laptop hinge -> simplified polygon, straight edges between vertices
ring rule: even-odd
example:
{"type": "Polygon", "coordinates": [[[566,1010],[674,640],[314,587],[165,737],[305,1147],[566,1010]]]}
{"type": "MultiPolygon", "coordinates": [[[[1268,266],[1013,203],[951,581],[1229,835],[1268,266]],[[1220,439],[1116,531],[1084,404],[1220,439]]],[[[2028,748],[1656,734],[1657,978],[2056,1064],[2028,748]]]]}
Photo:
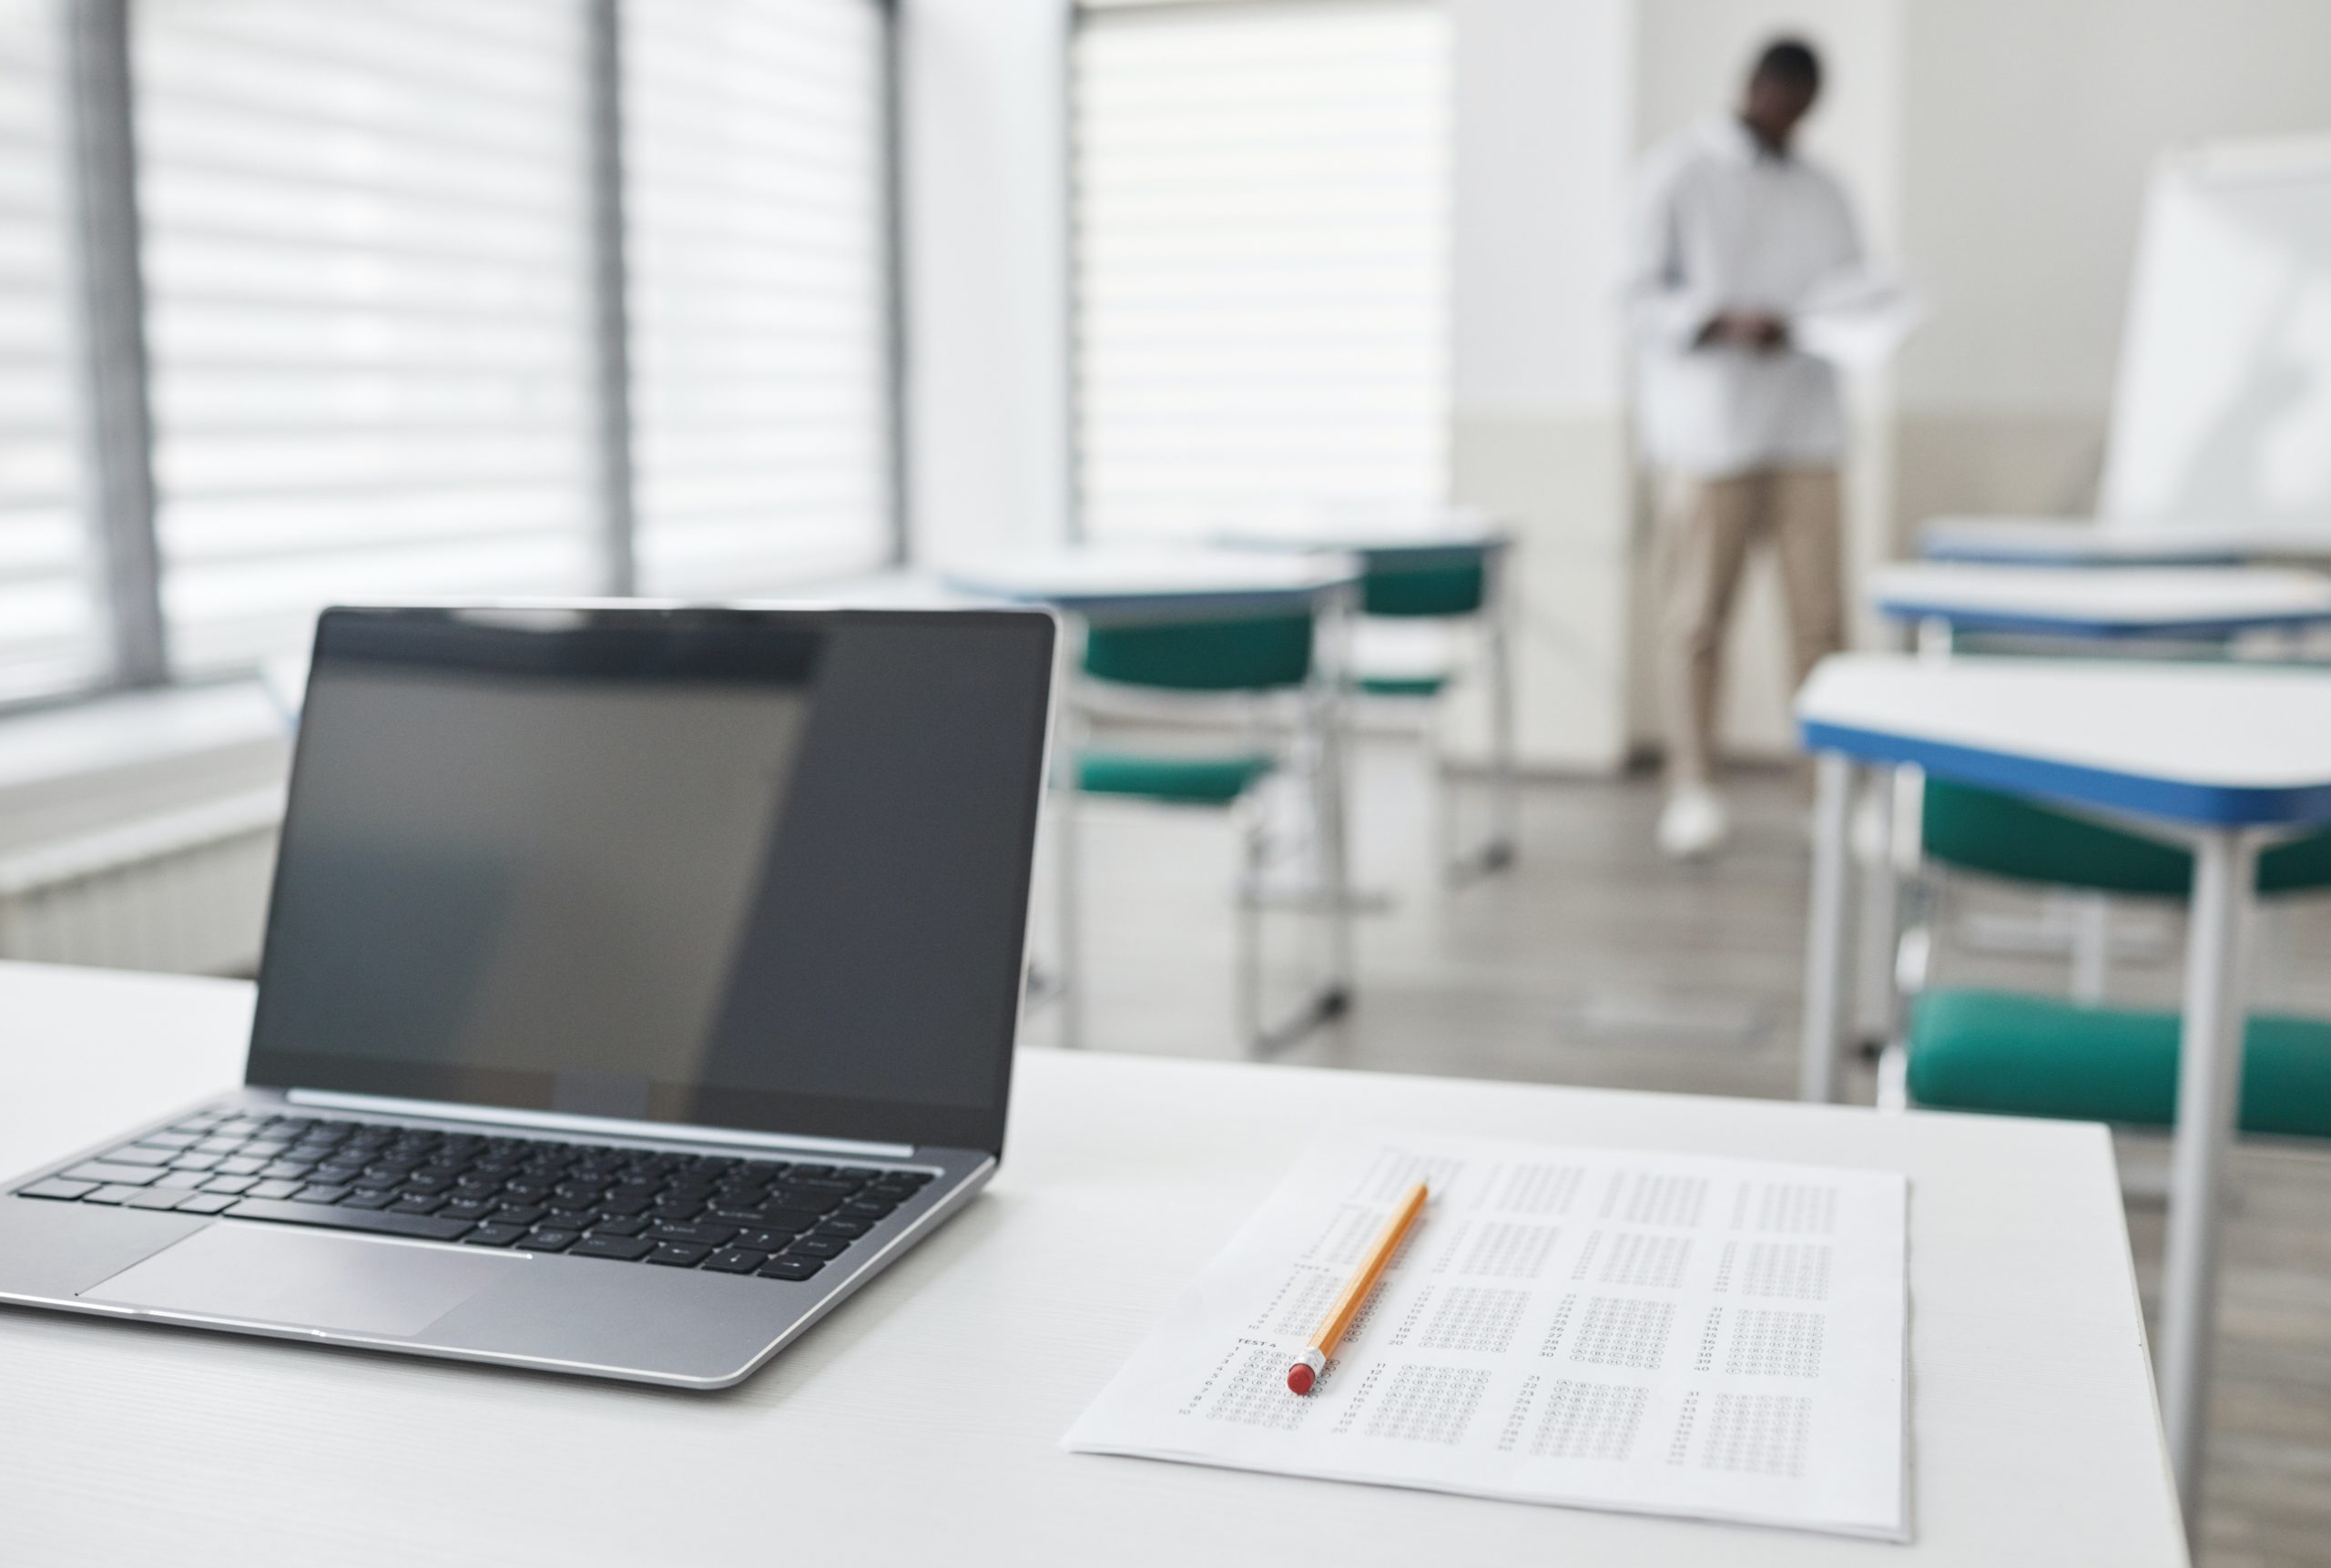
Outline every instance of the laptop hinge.
{"type": "Polygon", "coordinates": [[[831,1138],[631,1120],[318,1090],[295,1088],[286,1091],[286,1099],[298,1105],[654,1141],[703,1142],[730,1146],[897,1158],[913,1156],[913,1145],[831,1138]]]}

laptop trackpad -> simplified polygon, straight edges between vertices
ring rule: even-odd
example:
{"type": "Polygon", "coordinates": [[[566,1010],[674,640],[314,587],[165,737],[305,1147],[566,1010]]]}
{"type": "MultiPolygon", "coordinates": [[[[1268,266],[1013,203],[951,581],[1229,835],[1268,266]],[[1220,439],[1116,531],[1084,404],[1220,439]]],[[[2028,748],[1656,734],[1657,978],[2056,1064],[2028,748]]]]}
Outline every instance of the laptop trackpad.
{"type": "Polygon", "coordinates": [[[219,1224],[211,1226],[79,1293],[84,1299],[214,1318],[238,1319],[347,1333],[395,1337],[413,1337],[511,1268],[526,1267],[524,1256],[467,1251],[304,1231],[280,1230],[258,1224],[219,1224]]]}

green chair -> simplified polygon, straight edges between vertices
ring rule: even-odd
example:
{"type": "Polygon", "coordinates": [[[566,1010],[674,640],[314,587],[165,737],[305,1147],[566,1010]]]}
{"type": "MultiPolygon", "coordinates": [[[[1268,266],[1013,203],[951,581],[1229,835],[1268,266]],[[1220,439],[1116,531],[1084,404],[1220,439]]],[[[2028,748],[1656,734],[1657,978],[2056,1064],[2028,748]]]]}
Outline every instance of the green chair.
{"type": "MultiPolygon", "coordinates": [[[[2099,1120],[2128,1126],[2165,1127],[2173,1124],[2180,1022],[2176,1013],[2108,1006],[2095,993],[2061,1000],[1980,989],[1927,988],[1914,974],[1906,1029],[1880,1079],[1899,1088],[1888,1097],[1916,1106],[2099,1120]]],[[[2183,849],[2000,791],[1929,778],[1921,789],[1919,851],[1930,934],[1937,893],[1932,872],[1970,872],[2021,883],[2112,896],[2183,901],[2192,886],[2193,857],[2183,849]]],[[[2256,1014],[2246,1023],[2241,1127],[2250,1134],[2331,1138],[2331,1023],[2256,1014]]],[[[2331,890],[2331,833],[2317,833],[2276,845],[2260,856],[2256,890],[2264,898],[2331,890]]]]}
{"type": "Polygon", "coordinates": [[[1439,720],[1459,673],[1446,663],[1430,668],[1355,669],[1351,687],[1360,697],[1420,705],[1428,716],[1422,733],[1438,767],[1439,835],[1444,867],[1452,882],[1501,869],[1512,862],[1518,828],[1518,791],[1512,727],[1511,657],[1500,577],[1505,562],[1501,545],[1465,545],[1360,551],[1363,566],[1358,608],[1363,618],[1403,622],[1425,620],[1471,623],[1481,627],[1491,702],[1492,769],[1490,831],[1470,849],[1461,845],[1452,786],[1439,738],[1439,720]]]}
{"type": "Polygon", "coordinates": [[[1330,780],[1321,763],[1334,740],[1331,707],[1337,696],[1319,676],[1313,611],[1276,608],[1265,615],[1088,624],[1065,718],[1070,730],[1055,778],[1064,1042],[1083,1044],[1077,805],[1084,796],[1138,800],[1171,809],[1227,813],[1241,833],[1241,867],[1235,900],[1237,1013],[1250,1048],[1259,1053],[1285,1044],[1346,1011],[1350,994],[1349,901],[1331,890],[1307,906],[1326,921],[1329,941],[1328,973],[1295,1013],[1274,1023],[1267,1015],[1264,995],[1262,882],[1277,845],[1258,797],[1265,781],[1293,767],[1304,771],[1313,787],[1309,827],[1316,840],[1341,803],[1327,799],[1330,780]],[[1089,687],[1220,698],[1238,723],[1241,743],[1226,750],[1171,752],[1097,746],[1087,741],[1089,687]],[[1293,753],[1283,753],[1269,739],[1290,727],[1265,722],[1270,705],[1295,708],[1293,753]]]}

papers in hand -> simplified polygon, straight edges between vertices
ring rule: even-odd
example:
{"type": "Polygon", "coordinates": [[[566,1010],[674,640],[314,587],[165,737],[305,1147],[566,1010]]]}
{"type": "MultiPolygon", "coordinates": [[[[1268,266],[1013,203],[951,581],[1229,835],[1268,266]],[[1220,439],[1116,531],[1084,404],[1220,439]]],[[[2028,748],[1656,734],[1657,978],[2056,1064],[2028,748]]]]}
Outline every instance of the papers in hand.
{"type": "Polygon", "coordinates": [[[1541,1502],[1757,1522],[1895,1540],[1908,1539],[1905,1440],[1905,1178],[1891,1173],[1532,1145],[1419,1140],[1316,1148],[1187,1290],[1064,1439],[1068,1448],[1541,1502]],[[1431,1182],[1433,1198],[1309,1396],[1289,1393],[1284,1373],[1326,1302],[1400,1192],[1419,1176],[1431,1182]]]}
{"type": "Polygon", "coordinates": [[[1814,286],[1787,317],[1791,346],[1847,369],[1870,369],[1887,362],[1924,317],[1924,307],[1915,291],[1896,279],[1865,267],[1833,273],[1814,286]]]}

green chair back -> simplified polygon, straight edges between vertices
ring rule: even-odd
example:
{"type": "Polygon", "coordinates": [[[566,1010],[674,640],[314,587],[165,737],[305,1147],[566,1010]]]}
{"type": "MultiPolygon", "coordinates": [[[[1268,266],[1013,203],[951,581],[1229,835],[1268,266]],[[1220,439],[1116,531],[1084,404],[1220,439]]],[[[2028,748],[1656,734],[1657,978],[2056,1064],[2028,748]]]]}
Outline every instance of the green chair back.
{"type": "MultiPolygon", "coordinates": [[[[2020,881],[2122,894],[2183,900],[2191,891],[2192,856],[2184,850],[1991,789],[1929,778],[1923,789],[1922,847],[1927,857],[1943,863],[2020,881]]],[[[2261,855],[2257,885],[2261,893],[2295,892],[2331,888],[2331,831],[2299,838],[2270,849],[2261,855]]]]}
{"type": "Polygon", "coordinates": [[[1403,565],[1396,560],[1370,559],[1363,574],[1360,587],[1360,612],[1369,616],[1414,618],[1467,616],[1481,612],[1487,598],[1486,558],[1477,556],[1460,562],[1437,561],[1430,565],[1403,565]]]}
{"type": "Polygon", "coordinates": [[[1092,626],[1088,630],[1083,657],[1084,671],[1094,678],[1125,685],[1180,691],[1222,692],[1274,690],[1299,687],[1309,678],[1313,662],[1314,621],[1310,612],[1257,616],[1092,626]]]}

